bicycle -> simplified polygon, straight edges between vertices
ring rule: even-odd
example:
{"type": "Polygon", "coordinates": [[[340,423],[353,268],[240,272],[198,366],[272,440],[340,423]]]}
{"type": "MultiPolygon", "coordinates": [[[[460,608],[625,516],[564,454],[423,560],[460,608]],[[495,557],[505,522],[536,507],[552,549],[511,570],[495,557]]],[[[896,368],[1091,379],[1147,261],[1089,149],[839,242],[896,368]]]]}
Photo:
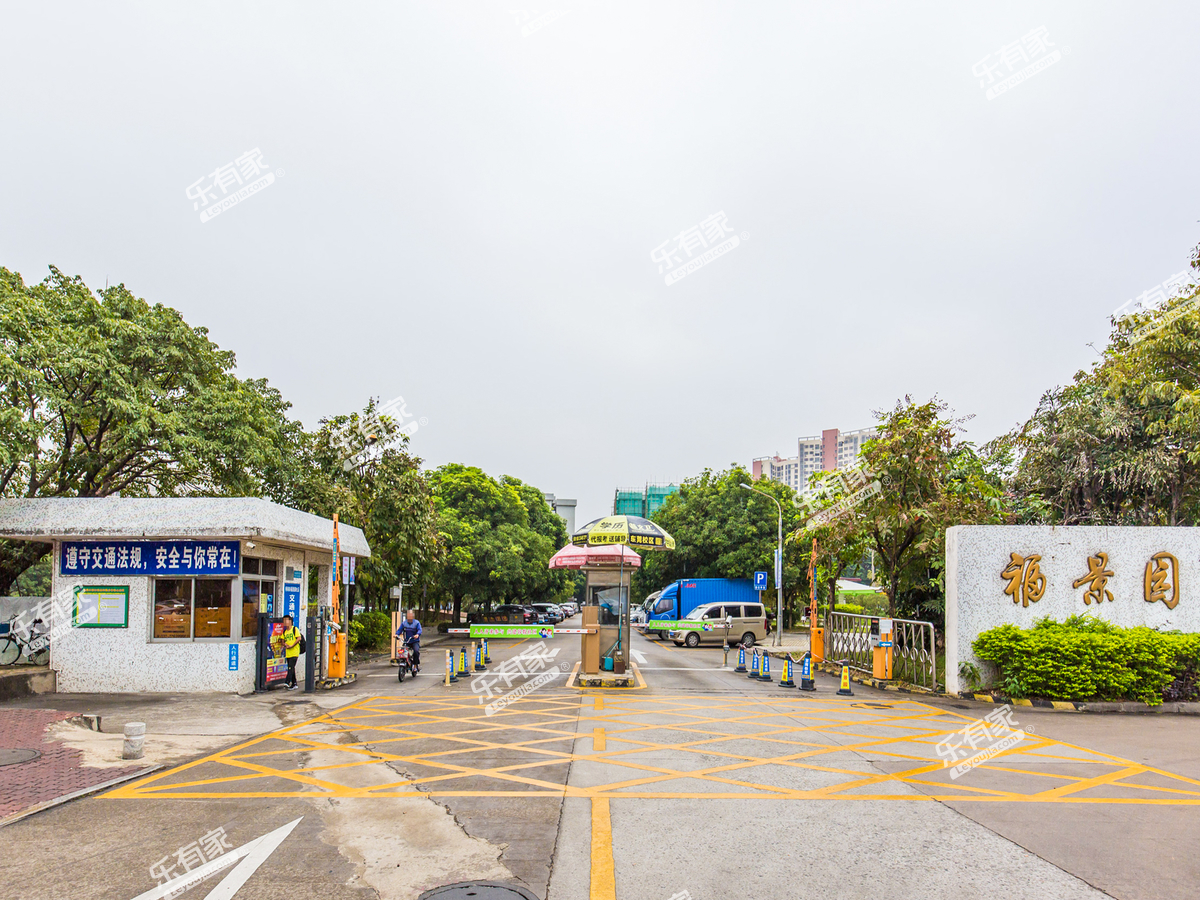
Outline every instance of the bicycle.
{"type": "Polygon", "coordinates": [[[20,614],[14,614],[7,623],[0,625],[0,667],[15,664],[24,654],[31,664],[38,666],[48,665],[49,659],[49,631],[36,631],[35,627],[45,622],[40,618],[34,619],[30,626],[28,635],[24,638],[12,630],[12,625],[20,614]]]}

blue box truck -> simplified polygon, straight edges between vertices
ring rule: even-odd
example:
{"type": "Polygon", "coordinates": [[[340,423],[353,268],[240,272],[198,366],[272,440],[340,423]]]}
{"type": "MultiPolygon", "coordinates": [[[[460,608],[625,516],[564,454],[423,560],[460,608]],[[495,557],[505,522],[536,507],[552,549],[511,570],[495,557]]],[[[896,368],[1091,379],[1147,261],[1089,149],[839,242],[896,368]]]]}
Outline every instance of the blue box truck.
{"type": "Polygon", "coordinates": [[[668,627],[656,628],[655,622],[674,622],[686,618],[687,614],[699,606],[712,603],[760,603],[759,592],[755,590],[751,579],[691,578],[673,582],[664,589],[646,618],[645,633],[651,637],[666,638],[668,627]]]}

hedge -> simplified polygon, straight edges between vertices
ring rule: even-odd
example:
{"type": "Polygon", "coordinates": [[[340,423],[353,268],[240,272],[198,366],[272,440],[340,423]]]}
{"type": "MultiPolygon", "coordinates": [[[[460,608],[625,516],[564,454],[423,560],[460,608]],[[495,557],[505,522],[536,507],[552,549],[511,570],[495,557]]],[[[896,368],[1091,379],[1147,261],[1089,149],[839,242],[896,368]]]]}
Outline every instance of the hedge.
{"type": "Polygon", "coordinates": [[[392,632],[390,614],[380,611],[372,611],[359,614],[351,620],[348,635],[348,644],[350,649],[371,650],[387,649],[392,632]]]}
{"type": "Polygon", "coordinates": [[[1089,616],[1073,616],[1061,623],[1048,619],[1039,620],[1028,631],[1009,624],[981,633],[971,645],[977,657],[995,665],[998,672],[997,687],[1012,697],[1040,697],[1055,700],[1135,700],[1158,706],[1165,700],[1192,700],[1200,697],[1196,682],[1200,673],[1200,634],[1164,633],[1146,627],[1122,628],[1089,616]]]}
{"type": "Polygon", "coordinates": [[[852,603],[837,603],[834,607],[834,612],[853,614],[863,614],[863,605],[852,603]]]}

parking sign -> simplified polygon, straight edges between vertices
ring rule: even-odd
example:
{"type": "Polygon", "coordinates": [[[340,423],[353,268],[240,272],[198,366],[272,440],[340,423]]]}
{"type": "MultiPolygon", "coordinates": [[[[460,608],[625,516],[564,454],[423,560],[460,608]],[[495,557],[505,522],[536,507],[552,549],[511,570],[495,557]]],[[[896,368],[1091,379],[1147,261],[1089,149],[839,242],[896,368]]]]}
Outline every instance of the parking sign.
{"type": "Polygon", "coordinates": [[[756,571],[754,574],[754,589],[760,591],[767,590],[768,574],[766,571],[756,571]]]}

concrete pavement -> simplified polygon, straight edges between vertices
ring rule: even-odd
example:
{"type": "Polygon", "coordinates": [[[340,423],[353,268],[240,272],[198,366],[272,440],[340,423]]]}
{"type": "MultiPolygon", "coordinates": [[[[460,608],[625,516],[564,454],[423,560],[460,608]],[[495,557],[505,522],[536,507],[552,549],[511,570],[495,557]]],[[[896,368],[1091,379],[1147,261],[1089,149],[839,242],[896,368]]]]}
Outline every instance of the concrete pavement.
{"type": "MultiPolygon", "coordinates": [[[[854,698],[837,698],[835,680],[820,675],[815,696],[758,683],[720,669],[720,649],[687,650],[636,637],[631,649],[646,687],[622,690],[567,690],[560,676],[491,716],[468,680],[446,689],[436,679],[443,654],[428,653],[424,674],[400,685],[386,663],[362,668],[354,693],[207,699],[217,715],[200,716],[193,727],[222,733],[222,748],[104,796],[78,801],[0,830],[0,878],[16,871],[17,858],[47,874],[23,896],[133,897],[152,886],[148,866],[215,827],[224,827],[235,847],[301,815],[301,824],[236,895],[238,899],[302,894],[321,897],[414,897],[427,887],[474,878],[518,883],[546,900],[693,897],[966,897],[1000,892],[1011,897],[1192,897],[1200,874],[1193,847],[1200,818],[1200,720],[1178,717],[1099,716],[1019,710],[1015,722],[1035,729],[1013,750],[952,780],[933,747],[939,739],[993,710],[990,705],[897,696],[856,685],[854,698]],[[85,848],[68,868],[56,863],[65,842],[85,848]]],[[[185,727],[166,714],[205,711],[205,698],[149,701],[135,698],[111,704],[112,722],[134,715],[165,734],[185,727]]],[[[536,643],[495,641],[492,668],[536,643]]],[[[578,661],[578,641],[564,636],[548,642],[571,665],[578,661]]]]}

